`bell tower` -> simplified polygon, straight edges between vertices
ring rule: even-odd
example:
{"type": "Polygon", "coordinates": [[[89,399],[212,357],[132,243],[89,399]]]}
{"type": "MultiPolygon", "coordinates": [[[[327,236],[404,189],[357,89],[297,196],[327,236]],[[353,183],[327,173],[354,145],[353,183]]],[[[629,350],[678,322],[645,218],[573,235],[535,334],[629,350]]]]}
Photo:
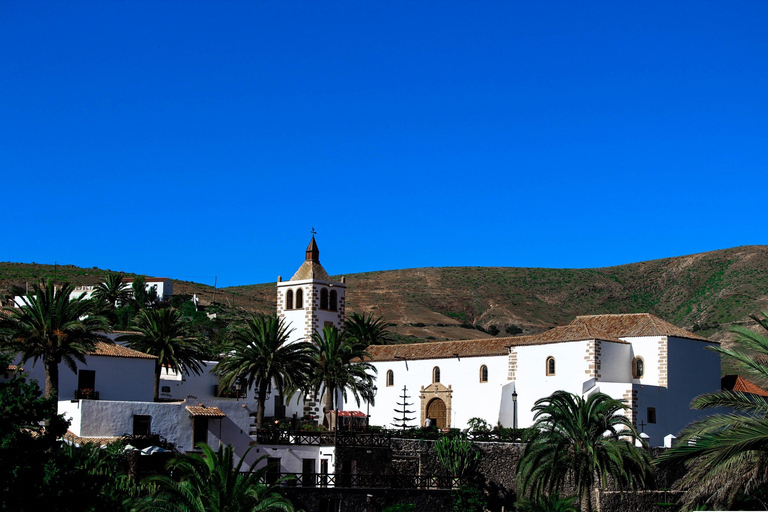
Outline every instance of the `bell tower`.
{"type": "Polygon", "coordinates": [[[290,336],[289,343],[301,340],[310,341],[313,333],[321,330],[326,325],[333,325],[339,328],[343,328],[345,316],[345,298],[346,286],[344,277],[340,282],[333,282],[320,263],[319,251],[313,231],[312,238],[305,252],[305,260],[289,281],[283,281],[279,276],[277,283],[277,316],[285,321],[293,331],[290,336]]]}

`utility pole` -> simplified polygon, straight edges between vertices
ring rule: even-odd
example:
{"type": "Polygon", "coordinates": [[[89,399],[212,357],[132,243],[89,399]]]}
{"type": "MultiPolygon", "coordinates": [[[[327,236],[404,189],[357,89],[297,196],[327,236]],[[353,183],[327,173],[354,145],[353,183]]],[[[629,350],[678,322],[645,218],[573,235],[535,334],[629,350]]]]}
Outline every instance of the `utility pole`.
{"type": "Polygon", "coordinates": [[[215,305],[215,299],[217,283],[217,276],[215,276],[215,280],[214,287],[213,296],[212,305],[215,305]]]}

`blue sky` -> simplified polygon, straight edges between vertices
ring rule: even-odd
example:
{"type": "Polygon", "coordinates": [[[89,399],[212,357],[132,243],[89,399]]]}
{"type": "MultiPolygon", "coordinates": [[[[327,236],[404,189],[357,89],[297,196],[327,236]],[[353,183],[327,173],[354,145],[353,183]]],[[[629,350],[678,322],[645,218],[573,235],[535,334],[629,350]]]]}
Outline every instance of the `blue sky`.
{"type": "Polygon", "coordinates": [[[0,240],[0,260],[90,266],[191,280],[222,286],[268,282],[296,271],[314,226],[324,266],[332,274],[433,266],[600,267],[765,242],[765,190],[768,135],[768,1],[707,2],[329,1],[5,1],[0,4],[0,197],[5,215],[0,240]]]}

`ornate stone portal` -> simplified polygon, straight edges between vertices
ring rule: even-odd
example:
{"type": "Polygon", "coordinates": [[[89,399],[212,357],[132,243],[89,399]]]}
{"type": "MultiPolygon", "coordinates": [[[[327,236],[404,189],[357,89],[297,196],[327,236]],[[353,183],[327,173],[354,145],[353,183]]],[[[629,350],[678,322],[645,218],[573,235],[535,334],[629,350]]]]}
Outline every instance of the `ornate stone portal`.
{"type": "Polygon", "coordinates": [[[422,386],[420,391],[421,407],[421,426],[425,426],[427,418],[434,420],[438,428],[443,429],[451,428],[452,394],[451,386],[447,387],[438,382],[426,386],[422,386]]]}

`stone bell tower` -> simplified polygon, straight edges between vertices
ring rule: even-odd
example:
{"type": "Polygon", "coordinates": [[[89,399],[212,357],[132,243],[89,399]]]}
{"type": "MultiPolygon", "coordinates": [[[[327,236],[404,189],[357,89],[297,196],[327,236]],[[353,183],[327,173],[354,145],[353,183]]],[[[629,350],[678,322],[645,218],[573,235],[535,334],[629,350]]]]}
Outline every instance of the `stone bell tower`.
{"type": "Polygon", "coordinates": [[[283,281],[279,276],[277,283],[277,315],[284,320],[293,331],[288,342],[303,340],[310,341],[313,333],[321,330],[326,325],[332,325],[343,329],[345,317],[345,296],[346,286],[343,277],[339,283],[333,281],[319,262],[319,251],[313,231],[312,238],[306,250],[305,260],[289,281],[283,281]]]}

